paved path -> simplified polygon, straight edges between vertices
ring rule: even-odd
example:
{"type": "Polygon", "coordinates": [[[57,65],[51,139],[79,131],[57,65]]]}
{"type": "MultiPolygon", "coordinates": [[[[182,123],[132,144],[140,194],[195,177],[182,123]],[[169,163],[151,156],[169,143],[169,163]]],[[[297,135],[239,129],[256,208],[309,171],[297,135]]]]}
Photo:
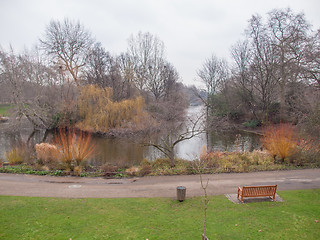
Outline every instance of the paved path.
{"type": "MultiPolygon", "coordinates": [[[[81,198],[111,198],[144,197],[163,197],[176,198],[176,187],[182,185],[187,187],[187,197],[203,195],[203,192],[200,186],[199,176],[195,175],[183,176],[165,176],[145,177],[129,179],[115,179],[93,178],[41,176],[12,174],[4,174],[0,173],[0,195],[27,196],[52,197],[81,198]]],[[[203,175],[204,179],[209,179],[208,195],[218,195],[237,192],[237,186],[248,185],[263,185],[278,184],[278,190],[308,189],[315,188],[320,188],[320,169],[309,169],[305,170],[277,171],[246,173],[218,174],[208,175],[203,175]]]]}

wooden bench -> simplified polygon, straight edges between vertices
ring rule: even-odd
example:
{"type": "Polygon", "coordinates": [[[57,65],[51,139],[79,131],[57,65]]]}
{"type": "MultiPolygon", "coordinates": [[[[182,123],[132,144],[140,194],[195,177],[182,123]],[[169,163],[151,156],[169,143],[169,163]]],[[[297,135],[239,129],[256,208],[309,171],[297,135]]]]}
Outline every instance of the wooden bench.
{"type": "Polygon", "coordinates": [[[244,197],[269,197],[274,200],[275,200],[275,196],[277,187],[277,185],[271,185],[269,186],[248,186],[238,187],[238,193],[237,197],[242,203],[244,197]]]}

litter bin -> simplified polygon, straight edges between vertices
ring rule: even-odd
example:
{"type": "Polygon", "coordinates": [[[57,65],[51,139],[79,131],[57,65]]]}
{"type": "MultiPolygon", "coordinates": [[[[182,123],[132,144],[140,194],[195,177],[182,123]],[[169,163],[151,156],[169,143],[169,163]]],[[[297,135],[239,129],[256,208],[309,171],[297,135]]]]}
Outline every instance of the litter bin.
{"type": "Polygon", "coordinates": [[[185,200],[186,194],[186,187],[182,186],[178,186],[177,189],[177,200],[181,202],[185,200]]]}

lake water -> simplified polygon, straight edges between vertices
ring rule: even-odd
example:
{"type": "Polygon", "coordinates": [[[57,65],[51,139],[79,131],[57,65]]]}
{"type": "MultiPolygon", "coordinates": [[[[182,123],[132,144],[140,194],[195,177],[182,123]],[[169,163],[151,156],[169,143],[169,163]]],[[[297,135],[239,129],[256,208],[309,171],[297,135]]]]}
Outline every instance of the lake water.
{"type": "MultiPolygon", "coordinates": [[[[181,142],[176,146],[175,151],[176,157],[189,160],[193,160],[199,157],[200,149],[205,145],[209,150],[222,151],[251,151],[259,146],[259,139],[257,135],[241,132],[212,132],[208,134],[204,133],[189,140],[181,142]]],[[[128,165],[136,165],[144,159],[148,159],[152,160],[163,156],[158,150],[153,147],[144,146],[142,142],[136,141],[132,139],[95,137],[94,140],[96,145],[97,155],[90,161],[94,165],[100,165],[107,162],[112,163],[122,163],[128,165]]],[[[45,136],[45,131],[37,131],[31,137],[32,129],[30,126],[26,125],[18,132],[12,133],[8,123],[2,123],[0,126],[0,158],[4,158],[4,153],[21,142],[25,143],[29,140],[31,146],[37,143],[41,143],[44,139],[49,143],[52,139],[52,135],[45,136]]],[[[197,116],[201,111],[203,107],[190,107],[188,110],[188,116],[197,116]]]]}

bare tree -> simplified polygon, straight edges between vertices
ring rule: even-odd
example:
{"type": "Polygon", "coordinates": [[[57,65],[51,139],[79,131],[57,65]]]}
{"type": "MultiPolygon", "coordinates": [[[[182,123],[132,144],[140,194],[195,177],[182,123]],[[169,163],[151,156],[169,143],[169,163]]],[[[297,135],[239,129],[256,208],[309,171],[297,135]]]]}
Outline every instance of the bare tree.
{"type": "Polygon", "coordinates": [[[134,95],[134,80],[135,76],[134,71],[134,65],[132,60],[129,54],[127,53],[123,53],[118,56],[118,60],[117,60],[119,67],[120,73],[122,77],[125,87],[125,92],[126,98],[129,98],[134,95]]]}
{"type": "Polygon", "coordinates": [[[232,51],[232,56],[235,63],[235,67],[233,69],[233,80],[237,90],[237,94],[240,96],[242,104],[244,103],[246,111],[252,114],[256,119],[256,101],[254,93],[254,84],[253,82],[254,78],[252,77],[250,69],[251,67],[252,52],[248,41],[239,42],[233,46],[232,51]]]}
{"type": "Polygon", "coordinates": [[[274,72],[276,71],[276,52],[272,45],[270,37],[267,33],[260,16],[253,16],[250,21],[248,32],[248,34],[251,40],[251,49],[250,70],[250,74],[252,78],[252,84],[256,101],[257,108],[266,116],[259,116],[259,119],[268,119],[268,111],[272,103],[276,98],[276,93],[275,89],[277,84],[277,80],[274,76],[274,72]]]}
{"type": "Polygon", "coordinates": [[[160,151],[166,156],[170,159],[171,167],[175,167],[175,148],[177,144],[183,141],[188,140],[203,133],[204,129],[201,122],[203,115],[197,117],[195,120],[189,119],[189,123],[182,122],[178,123],[172,122],[166,125],[167,130],[165,131],[157,142],[153,142],[145,143],[146,146],[150,146],[154,147],[160,151]]]}
{"type": "Polygon", "coordinates": [[[96,43],[90,50],[88,53],[87,62],[84,72],[85,72],[86,83],[87,82],[90,84],[95,84],[103,88],[108,86],[107,79],[107,67],[108,69],[107,63],[109,58],[111,58],[110,54],[107,52],[105,50],[101,45],[101,43],[96,43]]]}
{"type": "MultiPolygon", "coordinates": [[[[211,58],[205,60],[204,64],[203,64],[201,69],[197,73],[198,77],[200,78],[205,85],[207,94],[206,98],[202,98],[202,96],[198,95],[201,99],[204,104],[205,104],[206,108],[207,128],[209,127],[209,122],[211,122],[212,115],[215,115],[216,106],[215,97],[221,90],[224,86],[228,77],[228,67],[226,61],[219,59],[214,55],[212,55],[211,58]]],[[[208,133],[207,136],[208,138],[208,133]]]]}
{"type": "Polygon", "coordinates": [[[306,47],[306,53],[305,57],[306,57],[305,61],[304,72],[303,73],[305,78],[310,84],[315,86],[320,89],[320,28],[310,40],[309,43],[306,47]]]}
{"type": "Polygon", "coordinates": [[[228,69],[227,64],[225,60],[219,59],[214,55],[212,55],[211,58],[205,60],[205,61],[200,70],[198,70],[197,74],[200,78],[205,84],[207,89],[208,94],[216,94],[222,87],[228,76],[228,69]]]}
{"type": "Polygon", "coordinates": [[[301,70],[301,65],[303,60],[305,48],[308,42],[308,33],[310,30],[310,26],[305,19],[305,17],[303,13],[295,14],[289,9],[284,10],[274,10],[269,13],[269,17],[267,25],[272,45],[276,54],[277,71],[274,71],[274,74],[279,83],[280,97],[280,116],[283,116],[285,111],[285,100],[286,88],[288,81],[296,82],[301,70]]]}
{"type": "Polygon", "coordinates": [[[47,67],[36,48],[32,53],[26,52],[24,54],[16,55],[12,49],[9,53],[4,52],[0,52],[0,64],[3,71],[1,75],[2,80],[7,84],[8,89],[12,94],[12,100],[15,105],[15,112],[18,118],[26,117],[33,125],[35,129],[38,128],[42,128],[46,129],[51,127],[52,122],[52,117],[56,112],[59,99],[58,89],[56,85],[56,75],[52,68],[47,67]]]}
{"type": "Polygon", "coordinates": [[[194,168],[199,175],[200,179],[201,188],[203,189],[204,193],[204,197],[203,201],[204,207],[204,224],[203,229],[202,240],[209,240],[206,235],[207,214],[208,205],[210,201],[208,197],[207,190],[209,182],[209,177],[206,182],[204,182],[203,177],[203,173],[207,166],[206,162],[201,159],[198,159],[200,160],[194,162],[194,168]]]}
{"type": "Polygon", "coordinates": [[[177,94],[178,89],[177,88],[177,84],[179,77],[179,75],[177,71],[172,64],[171,64],[167,62],[164,66],[162,70],[162,76],[161,76],[163,80],[163,90],[160,95],[166,101],[170,100],[170,97],[171,99],[173,95],[177,94]]]}
{"type": "Polygon", "coordinates": [[[295,83],[302,80],[303,67],[305,62],[306,50],[309,45],[309,26],[305,19],[303,14],[295,14],[289,9],[284,10],[274,10],[269,13],[267,22],[263,22],[262,17],[258,15],[253,15],[249,22],[249,25],[246,31],[246,40],[235,45],[232,50],[232,54],[235,64],[233,71],[233,79],[238,92],[241,97],[245,112],[249,112],[253,118],[261,120],[269,120],[270,114],[274,114],[278,109],[274,107],[280,102],[280,117],[284,117],[284,113],[290,114],[292,110],[293,100],[299,96],[292,97],[292,87],[300,85],[295,83]]]}
{"type": "Polygon", "coordinates": [[[164,51],[164,43],[158,38],[150,33],[145,33],[139,32],[137,36],[131,36],[128,43],[129,43],[128,52],[132,62],[135,75],[133,81],[136,87],[140,91],[147,90],[151,92],[157,100],[160,98],[164,90],[164,85],[163,70],[165,66],[164,51]]]}
{"type": "Polygon", "coordinates": [[[85,75],[86,81],[90,84],[95,84],[102,88],[109,87],[113,89],[113,99],[117,101],[128,97],[128,88],[127,84],[129,84],[123,76],[121,66],[122,62],[120,57],[115,57],[111,56],[109,52],[106,52],[104,48],[102,47],[100,43],[96,43],[92,49],[89,52],[87,60],[87,65],[85,69],[85,75]]]}
{"type": "Polygon", "coordinates": [[[44,37],[40,41],[45,51],[59,64],[70,74],[71,78],[75,83],[78,87],[80,84],[80,73],[82,69],[86,62],[86,59],[88,52],[94,41],[89,32],[78,22],[73,22],[66,18],[63,22],[57,21],[51,21],[49,25],[47,26],[44,37]]]}

